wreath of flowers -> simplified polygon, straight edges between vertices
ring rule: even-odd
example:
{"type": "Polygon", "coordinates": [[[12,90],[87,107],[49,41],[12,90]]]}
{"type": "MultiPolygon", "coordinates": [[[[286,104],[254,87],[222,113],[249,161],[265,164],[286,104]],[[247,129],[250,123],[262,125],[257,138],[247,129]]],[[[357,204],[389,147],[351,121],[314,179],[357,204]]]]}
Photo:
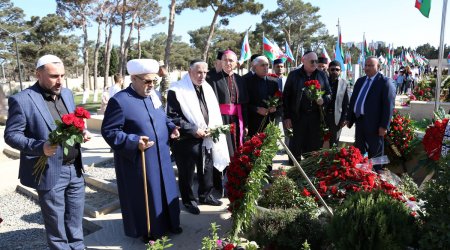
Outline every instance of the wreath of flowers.
{"type": "Polygon", "coordinates": [[[406,159],[413,149],[415,144],[416,138],[412,124],[409,116],[403,116],[398,110],[394,110],[390,125],[389,132],[386,136],[387,140],[384,142],[391,145],[386,145],[386,152],[390,161],[401,158],[406,159]]]}
{"type": "Polygon", "coordinates": [[[414,95],[416,100],[423,101],[431,101],[433,98],[433,91],[430,86],[430,83],[426,81],[422,81],[417,84],[413,91],[413,95],[414,95]]]}
{"type": "Polygon", "coordinates": [[[263,133],[259,133],[255,135],[238,148],[231,160],[229,167],[228,165],[227,176],[228,180],[225,185],[230,202],[228,210],[232,212],[233,226],[230,234],[234,242],[237,238],[237,234],[250,225],[252,216],[256,211],[256,202],[260,195],[262,187],[267,176],[266,172],[267,166],[272,164],[272,161],[278,150],[277,141],[281,133],[276,124],[270,122],[263,133]]]}
{"type": "Polygon", "coordinates": [[[441,120],[436,120],[432,125],[427,128],[424,137],[422,141],[425,151],[428,157],[434,161],[438,161],[441,157],[441,152],[443,140],[444,135],[447,124],[449,120],[448,118],[445,118],[441,120]]]}

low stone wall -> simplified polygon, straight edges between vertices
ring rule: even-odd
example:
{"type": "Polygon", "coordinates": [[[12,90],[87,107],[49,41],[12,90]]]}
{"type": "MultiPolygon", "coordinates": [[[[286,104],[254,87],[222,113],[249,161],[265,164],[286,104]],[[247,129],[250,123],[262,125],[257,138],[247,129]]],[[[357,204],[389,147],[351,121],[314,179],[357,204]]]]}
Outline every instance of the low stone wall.
{"type": "MultiPolygon", "coordinates": [[[[435,102],[417,101],[411,101],[409,107],[397,106],[396,105],[395,109],[399,110],[400,113],[404,115],[409,114],[412,119],[416,120],[420,120],[425,118],[429,119],[433,118],[433,114],[435,105],[435,102]]],[[[447,114],[449,112],[450,108],[450,103],[446,102],[440,102],[440,107],[444,108],[447,114]]]]}

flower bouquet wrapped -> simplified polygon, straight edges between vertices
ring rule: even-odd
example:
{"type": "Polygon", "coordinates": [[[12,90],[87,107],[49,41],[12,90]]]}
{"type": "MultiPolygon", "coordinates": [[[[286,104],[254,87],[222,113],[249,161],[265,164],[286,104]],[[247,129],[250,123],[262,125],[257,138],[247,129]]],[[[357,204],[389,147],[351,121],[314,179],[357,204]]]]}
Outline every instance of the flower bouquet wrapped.
{"type": "MultiPolygon", "coordinates": [[[[85,127],[84,119],[90,119],[90,113],[82,107],[77,107],[73,113],[66,114],[61,117],[61,121],[55,119],[56,129],[50,132],[48,140],[51,145],[62,145],[64,153],[66,156],[68,153],[68,147],[72,146],[76,143],[83,143],[83,131],[85,127]]],[[[42,155],[38,160],[33,169],[33,175],[35,176],[35,180],[40,183],[40,179],[46,167],[48,156],[42,155]]]]}

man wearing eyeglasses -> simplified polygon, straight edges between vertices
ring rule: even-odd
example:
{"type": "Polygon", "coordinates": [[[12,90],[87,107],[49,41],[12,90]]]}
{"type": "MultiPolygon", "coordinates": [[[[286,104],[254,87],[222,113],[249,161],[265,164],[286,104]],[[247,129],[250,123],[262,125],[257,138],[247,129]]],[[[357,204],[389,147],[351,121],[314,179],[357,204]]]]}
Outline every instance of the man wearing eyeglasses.
{"type": "Polygon", "coordinates": [[[284,124],[287,129],[293,129],[293,138],[290,143],[290,148],[296,158],[300,160],[302,154],[317,150],[322,147],[323,141],[321,127],[321,110],[323,105],[327,105],[330,100],[330,89],[327,76],[323,71],[318,70],[318,59],[317,54],[311,51],[306,51],[302,58],[303,65],[298,69],[291,71],[288,75],[283,93],[284,124]],[[308,99],[304,90],[304,82],[311,80],[318,80],[324,93],[320,99],[313,101],[308,99]]]}
{"type": "Polygon", "coordinates": [[[341,65],[339,61],[334,60],[330,62],[328,70],[329,74],[329,82],[331,90],[331,102],[327,105],[326,110],[326,117],[327,123],[329,130],[330,136],[329,141],[330,147],[338,144],[341,130],[345,125],[346,115],[348,107],[349,99],[347,92],[347,86],[348,84],[346,80],[340,77],[341,73],[341,65]]]}
{"type": "Polygon", "coordinates": [[[175,233],[182,233],[179,216],[180,212],[177,185],[170,157],[169,138],[174,139],[179,137],[179,130],[166,115],[162,108],[158,93],[153,90],[158,78],[159,65],[157,61],[152,59],[134,59],[127,62],[127,70],[131,77],[132,82],[130,86],[116,94],[110,99],[106,109],[101,131],[104,138],[114,151],[114,157],[119,197],[121,206],[125,234],[130,237],[143,237],[144,241],[161,237],[168,231],[175,233]],[[145,163],[147,181],[149,214],[150,218],[150,235],[148,235],[144,185],[142,167],[145,163]],[[144,150],[144,160],[140,154],[144,150]]]}

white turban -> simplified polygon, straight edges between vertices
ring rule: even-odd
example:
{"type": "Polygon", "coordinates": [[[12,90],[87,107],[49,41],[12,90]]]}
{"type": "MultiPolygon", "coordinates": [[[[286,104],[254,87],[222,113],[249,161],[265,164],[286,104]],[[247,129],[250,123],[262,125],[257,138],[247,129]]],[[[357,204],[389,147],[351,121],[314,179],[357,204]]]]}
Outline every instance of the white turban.
{"type": "Polygon", "coordinates": [[[53,55],[47,54],[49,55],[45,55],[38,59],[36,66],[36,70],[37,69],[42,66],[51,63],[62,63],[61,59],[54,55],[53,55]]]}
{"type": "Polygon", "coordinates": [[[130,75],[153,74],[158,74],[159,70],[159,64],[156,60],[152,59],[134,59],[127,62],[127,70],[130,75]]]}

